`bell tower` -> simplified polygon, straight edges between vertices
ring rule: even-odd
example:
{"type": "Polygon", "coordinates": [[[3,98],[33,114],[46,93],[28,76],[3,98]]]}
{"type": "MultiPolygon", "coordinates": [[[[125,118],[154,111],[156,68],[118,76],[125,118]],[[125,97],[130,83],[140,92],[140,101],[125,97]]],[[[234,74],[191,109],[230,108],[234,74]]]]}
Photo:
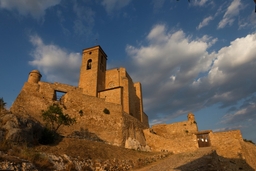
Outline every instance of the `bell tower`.
{"type": "Polygon", "coordinates": [[[80,75],[78,87],[83,89],[83,93],[89,95],[97,97],[98,95],[98,91],[104,90],[105,88],[105,80],[106,66],[107,56],[100,46],[95,46],[93,47],[84,49],[82,55],[82,61],[80,71],[80,75]]]}

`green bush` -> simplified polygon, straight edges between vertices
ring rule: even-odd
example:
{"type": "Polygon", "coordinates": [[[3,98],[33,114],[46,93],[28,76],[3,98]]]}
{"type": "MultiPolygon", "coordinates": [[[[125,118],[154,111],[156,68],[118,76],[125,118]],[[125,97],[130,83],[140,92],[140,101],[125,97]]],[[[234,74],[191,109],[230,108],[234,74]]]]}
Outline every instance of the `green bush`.
{"type": "Polygon", "coordinates": [[[71,118],[68,114],[63,114],[62,108],[57,105],[58,104],[54,104],[50,106],[49,106],[47,111],[42,111],[42,117],[44,121],[45,121],[48,128],[52,131],[56,133],[60,126],[64,125],[67,126],[73,125],[76,121],[75,118],[71,118]]]}

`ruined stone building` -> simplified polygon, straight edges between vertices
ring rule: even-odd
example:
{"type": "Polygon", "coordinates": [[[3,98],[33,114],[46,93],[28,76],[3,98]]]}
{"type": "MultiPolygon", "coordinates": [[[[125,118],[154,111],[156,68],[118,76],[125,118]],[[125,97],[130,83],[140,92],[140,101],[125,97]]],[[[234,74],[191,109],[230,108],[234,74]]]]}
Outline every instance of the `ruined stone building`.
{"type": "MultiPolygon", "coordinates": [[[[186,121],[179,122],[168,124],[162,124],[154,125],[149,129],[148,118],[143,109],[142,92],[140,83],[134,83],[125,68],[106,70],[107,60],[107,56],[100,46],[95,46],[83,50],[80,72],[80,76],[78,86],[73,86],[56,82],[52,83],[40,81],[42,76],[38,70],[34,70],[30,72],[28,78],[11,108],[11,112],[19,114],[28,115],[42,122],[41,114],[42,110],[46,110],[51,104],[59,104],[62,108],[64,113],[76,118],[77,123],[69,127],[63,127],[60,131],[63,136],[70,135],[73,131],[86,130],[97,135],[100,139],[109,144],[135,149],[150,151],[166,151],[174,153],[179,153],[193,151],[203,147],[210,147],[216,150],[218,155],[229,158],[245,158],[250,155],[246,149],[240,130],[236,130],[223,132],[214,132],[210,130],[199,131],[197,125],[194,115],[190,112],[186,121]],[[62,97],[58,97],[58,93],[62,93],[62,97]]],[[[253,163],[254,161],[245,160],[249,163],[253,163]]]]}
{"type": "Polygon", "coordinates": [[[124,145],[126,141],[129,137],[139,139],[143,145],[145,144],[143,134],[141,128],[148,128],[148,118],[143,109],[142,92],[140,83],[134,83],[124,67],[108,70],[106,69],[107,61],[107,55],[100,46],[95,46],[83,50],[78,87],[55,82],[55,83],[44,82],[40,80],[42,76],[38,70],[34,70],[29,73],[28,81],[24,85],[20,93],[11,108],[11,111],[15,113],[28,114],[39,120],[42,120],[41,115],[42,110],[46,110],[49,105],[57,103],[63,107],[64,112],[76,118],[78,124],[63,131],[67,133],[81,128],[88,129],[92,132],[99,134],[100,138],[112,144],[120,145],[124,145]],[[58,97],[58,93],[63,93],[62,98],[58,97]],[[107,110],[109,114],[103,112],[107,110]]]}

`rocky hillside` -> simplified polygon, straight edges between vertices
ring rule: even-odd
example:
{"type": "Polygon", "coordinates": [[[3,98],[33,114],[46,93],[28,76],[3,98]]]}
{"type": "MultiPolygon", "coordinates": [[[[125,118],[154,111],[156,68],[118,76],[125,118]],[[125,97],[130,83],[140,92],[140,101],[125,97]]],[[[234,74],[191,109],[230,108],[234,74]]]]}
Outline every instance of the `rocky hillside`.
{"type": "Polygon", "coordinates": [[[215,149],[209,148],[201,148],[196,151],[178,154],[174,155],[166,152],[156,153],[131,150],[107,144],[94,134],[84,130],[77,131],[65,137],[60,136],[57,142],[51,145],[42,145],[37,142],[40,138],[43,127],[39,122],[28,116],[21,116],[5,112],[0,115],[0,170],[14,170],[18,171],[22,170],[26,171],[57,170],[105,170],[119,171],[126,170],[155,171],[164,170],[178,170],[187,171],[194,170],[203,171],[208,170],[217,171],[240,170],[249,171],[256,170],[256,147],[253,143],[242,142],[242,154],[240,158],[225,158],[216,153],[215,149]]]}
{"type": "Polygon", "coordinates": [[[59,137],[58,141],[54,144],[48,145],[42,145],[38,143],[43,129],[42,125],[29,116],[22,116],[7,112],[0,115],[0,170],[27,170],[25,171],[44,170],[96,170],[100,169],[105,170],[129,170],[133,168],[141,167],[148,164],[161,159],[167,157],[168,153],[156,153],[131,150],[120,147],[109,145],[100,139],[94,134],[84,130],[74,132],[66,137],[59,137]]]}

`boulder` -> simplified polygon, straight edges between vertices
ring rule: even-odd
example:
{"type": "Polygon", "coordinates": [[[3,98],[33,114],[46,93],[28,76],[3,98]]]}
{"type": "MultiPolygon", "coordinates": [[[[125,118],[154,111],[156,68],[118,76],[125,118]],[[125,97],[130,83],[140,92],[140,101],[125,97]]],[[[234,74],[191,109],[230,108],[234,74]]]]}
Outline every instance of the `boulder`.
{"type": "Polygon", "coordinates": [[[0,140],[2,141],[6,141],[14,143],[26,143],[29,145],[35,144],[39,138],[40,138],[42,129],[43,129],[40,123],[32,118],[28,116],[21,116],[17,114],[7,113],[0,115],[0,140]]]}

